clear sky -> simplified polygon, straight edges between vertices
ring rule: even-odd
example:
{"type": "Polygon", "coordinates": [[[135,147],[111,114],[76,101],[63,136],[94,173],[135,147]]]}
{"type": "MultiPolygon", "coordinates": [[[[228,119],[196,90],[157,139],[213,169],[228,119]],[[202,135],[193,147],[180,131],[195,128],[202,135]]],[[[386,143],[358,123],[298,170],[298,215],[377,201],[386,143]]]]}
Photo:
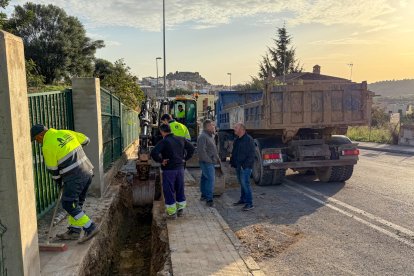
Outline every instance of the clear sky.
{"type": "MultiPolygon", "coordinates": [[[[322,74],[350,78],[350,67],[346,64],[353,63],[353,80],[373,82],[380,80],[414,78],[414,0],[246,0],[242,1],[212,0],[166,0],[166,16],[167,72],[182,71],[197,71],[212,84],[228,84],[228,72],[232,72],[232,84],[243,83],[249,80],[251,75],[257,75],[259,61],[276,34],[276,28],[282,26],[286,21],[288,31],[292,36],[297,55],[304,67],[305,71],[311,71],[314,64],[320,64],[322,74]]],[[[123,57],[137,77],[156,76],[155,58],[162,55],[162,0],[101,0],[97,1],[79,0],[37,0],[32,3],[53,4],[64,8],[68,14],[78,17],[83,23],[90,37],[105,40],[106,47],[98,51],[97,56],[113,61],[123,57]]],[[[21,4],[27,1],[12,0],[11,5],[21,4]]],[[[162,60],[159,64],[159,71],[162,76],[162,60]]]]}

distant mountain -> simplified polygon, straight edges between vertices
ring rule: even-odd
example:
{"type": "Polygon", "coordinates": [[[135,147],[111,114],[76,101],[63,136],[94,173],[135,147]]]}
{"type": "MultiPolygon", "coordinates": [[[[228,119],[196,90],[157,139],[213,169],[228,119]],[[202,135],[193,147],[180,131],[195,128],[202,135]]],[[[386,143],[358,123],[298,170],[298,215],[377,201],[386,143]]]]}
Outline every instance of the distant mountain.
{"type": "Polygon", "coordinates": [[[414,95],[414,79],[406,79],[402,80],[396,80],[382,81],[369,84],[368,85],[368,89],[374,92],[376,93],[374,94],[380,95],[384,97],[403,96],[414,95]]]}
{"type": "Polygon", "coordinates": [[[169,80],[175,80],[190,81],[194,82],[198,84],[205,85],[209,85],[209,84],[206,79],[205,79],[197,72],[180,72],[176,71],[175,73],[171,73],[167,74],[166,78],[169,80]]]}

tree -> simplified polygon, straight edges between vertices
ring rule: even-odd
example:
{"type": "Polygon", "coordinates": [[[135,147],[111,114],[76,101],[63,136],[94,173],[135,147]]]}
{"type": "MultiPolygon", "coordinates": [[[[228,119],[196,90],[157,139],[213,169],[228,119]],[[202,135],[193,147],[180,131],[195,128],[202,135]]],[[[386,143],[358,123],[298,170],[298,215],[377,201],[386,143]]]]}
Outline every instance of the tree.
{"type": "Polygon", "coordinates": [[[112,74],[114,70],[114,66],[110,61],[103,59],[96,59],[95,62],[94,76],[100,78],[101,81],[106,77],[111,74],[112,74]]]}
{"type": "Polygon", "coordinates": [[[26,73],[27,84],[29,92],[35,91],[34,92],[44,87],[44,76],[40,75],[38,71],[35,62],[30,59],[25,61],[26,73]]]}
{"type": "Polygon", "coordinates": [[[234,88],[235,90],[240,91],[262,91],[264,88],[264,84],[263,80],[256,77],[251,77],[251,81],[244,84],[236,85],[234,88]]]}
{"type": "Polygon", "coordinates": [[[274,47],[268,47],[268,51],[260,63],[259,77],[263,79],[267,77],[270,72],[275,76],[282,76],[288,74],[297,72],[301,72],[303,69],[299,62],[297,60],[295,56],[295,49],[289,45],[292,43],[292,37],[288,33],[285,26],[282,27],[277,29],[277,37],[274,41],[275,45],[274,47]]]}
{"type": "Polygon", "coordinates": [[[107,88],[113,92],[123,103],[135,110],[138,110],[140,104],[144,98],[144,94],[137,82],[139,79],[130,72],[130,68],[125,63],[123,59],[121,59],[112,64],[111,62],[104,60],[97,60],[95,63],[95,70],[94,75],[99,77],[101,80],[101,85],[107,88]]]}
{"type": "Polygon", "coordinates": [[[65,11],[57,6],[36,4],[29,2],[22,6],[16,6],[11,18],[8,21],[8,29],[16,35],[22,37],[24,43],[26,58],[31,59],[36,63],[40,74],[44,76],[46,84],[50,84],[56,81],[66,80],[67,81],[76,76],[91,76],[93,72],[93,66],[94,56],[97,49],[104,47],[103,40],[98,40],[94,41],[86,36],[86,32],[83,26],[77,18],[67,15],[65,11]]]}
{"type": "Polygon", "coordinates": [[[384,126],[388,124],[390,120],[390,115],[386,113],[384,108],[376,107],[378,106],[373,106],[371,110],[371,126],[379,128],[384,126]]]}
{"type": "Polygon", "coordinates": [[[262,62],[259,65],[260,69],[259,70],[259,76],[261,79],[265,79],[270,75],[268,74],[272,74],[273,70],[273,66],[271,65],[271,61],[270,61],[268,53],[266,53],[266,54],[263,58],[262,62]]]}
{"type": "MultiPolygon", "coordinates": [[[[0,29],[3,29],[3,25],[4,25],[7,19],[7,15],[5,13],[1,12],[0,13],[0,29]]],[[[1,9],[5,9],[8,5],[9,4],[9,0],[0,0],[0,7],[1,9]]]]}

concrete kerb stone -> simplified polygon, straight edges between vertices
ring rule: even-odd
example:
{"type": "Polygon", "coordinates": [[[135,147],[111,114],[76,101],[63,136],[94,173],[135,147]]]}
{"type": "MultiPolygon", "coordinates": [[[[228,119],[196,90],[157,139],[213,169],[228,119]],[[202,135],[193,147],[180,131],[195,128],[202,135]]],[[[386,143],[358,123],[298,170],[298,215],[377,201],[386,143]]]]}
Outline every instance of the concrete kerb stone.
{"type": "Polygon", "coordinates": [[[226,222],[215,208],[212,208],[212,212],[221,226],[224,232],[231,242],[236,249],[239,255],[251,273],[258,276],[261,275],[265,275],[261,270],[261,269],[254,259],[249,255],[240,250],[241,246],[240,240],[237,237],[226,222]]]}
{"type": "Polygon", "coordinates": [[[402,154],[414,156],[414,149],[413,147],[413,151],[409,151],[402,149],[394,149],[386,148],[380,147],[382,148],[371,146],[364,146],[358,145],[358,148],[361,149],[377,151],[382,152],[393,153],[398,154],[402,154]]]}

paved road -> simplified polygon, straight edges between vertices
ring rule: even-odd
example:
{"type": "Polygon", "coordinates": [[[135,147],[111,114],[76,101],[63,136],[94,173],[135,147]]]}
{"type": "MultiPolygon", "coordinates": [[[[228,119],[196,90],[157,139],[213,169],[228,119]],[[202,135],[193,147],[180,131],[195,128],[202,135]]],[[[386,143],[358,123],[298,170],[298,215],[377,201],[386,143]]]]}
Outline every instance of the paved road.
{"type": "Polygon", "coordinates": [[[216,203],[217,208],[224,218],[239,237],[267,275],[414,275],[414,157],[363,150],[353,176],[347,183],[321,183],[310,176],[289,175],[284,185],[265,187],[254,187],[255,209],[250,212],[242,212],[239,207],[234,207],[230,204],[238,199],[239,193],[238,188],[230,188],[216,203]]]}

